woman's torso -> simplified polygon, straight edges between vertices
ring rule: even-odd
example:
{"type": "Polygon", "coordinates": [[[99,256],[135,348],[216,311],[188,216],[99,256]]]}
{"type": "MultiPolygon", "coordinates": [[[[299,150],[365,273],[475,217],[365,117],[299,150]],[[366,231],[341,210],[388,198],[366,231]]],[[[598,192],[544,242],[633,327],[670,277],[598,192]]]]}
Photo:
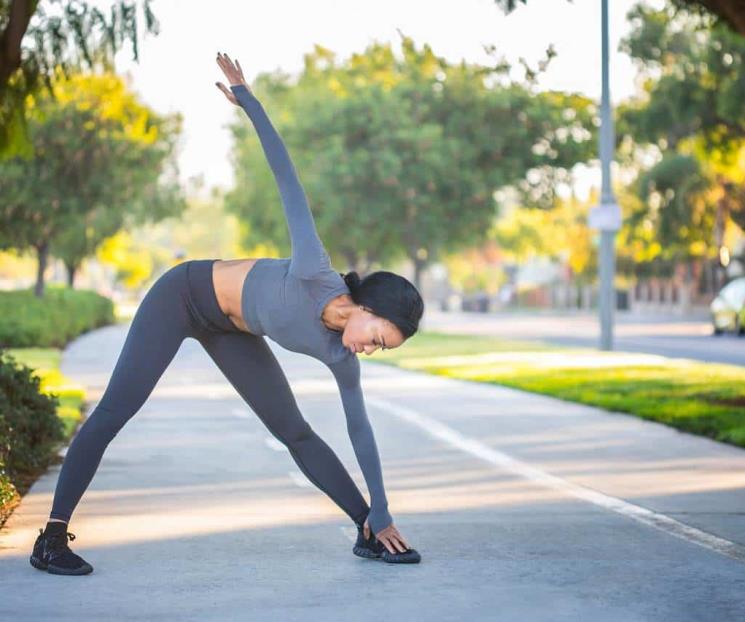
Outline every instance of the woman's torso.
{"type": "Polygon", "coordinates": [[[309,279],[299,279],[288,272],[290,263],[289,259],[250,258],[233,260],[214,260],[212,270],[213,284],[218,305],[222,311],[239,330],[259,336],[268,335],[273,340],[288,350],[308,354],[324,362],[335,362],[349,355],[349,350],[342,342],[341,331],[329,327],[324,316],[325,309],[332,300],[342,295],[350,296],[350,291],[342,277],[330,266],[309,279]]]}
{"type": "Polygon", "coordinates": [[[243,284],[247,275],[255,264],[257,258],[249,258],[245,259],[225,260],[216,260],[213,265],[213,283],[218,303],[222,311],[226,314],[236,327],[245,332],[250,332],[242,316],[241,305],[241,297],[243,284]]]}

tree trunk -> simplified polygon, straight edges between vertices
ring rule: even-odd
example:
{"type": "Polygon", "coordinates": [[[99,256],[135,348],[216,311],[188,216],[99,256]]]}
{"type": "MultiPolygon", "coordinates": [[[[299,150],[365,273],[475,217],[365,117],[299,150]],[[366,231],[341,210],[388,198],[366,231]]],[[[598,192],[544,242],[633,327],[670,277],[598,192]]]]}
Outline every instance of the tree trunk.
{"type": "Polygon", "coordinates": [[[731,27],[733,31],[745,36],[745,15],[743,14],[741,2],[737,0],[698,0],[696,1],[720,17],[731,27]]]}
{"type": "Polygon", "coordinates": [[[67,283],[69,288],[74,288],[74,281],[76,274],[77,270],[77,266],[72,264],[66,263],[65,265],[67,272],[67,283]]]}
{"type": "Polygon", "coordinates": [[[44,273],[47,266],[49,251],[49,245],[46,241],[35,247],[37,252],[38,259],[37,274],[37,279],[35,284],[34,293],[36,297],[42,297],[44,293],[44,273]]]}
{"type": "Polygon", "coordinates": [[[357,256],[354,252],[348,251],[350,252],[343,252],[342,254],[346,260],[347,264],[347,269],[343,271],[345,273],[357,270],[353,267],[356,266],[357,260],[357,256]]]}
{"type": "Polygon", "coordinates": [[[422,274],[426,266],[426,260],[418,259],[417,257],[413,257],[414,267],[414,284],[417,290],[421,291],[421,286],[422,274]]]}
{"type": "Polygon", "coordinates": [[[23,0],[12,0],[9,7],[5,6],[8,18],[5,28],[0,35],[0,92],[4,91],[11,75],[20,67],[22,58],[21,49],[21,42],[27,30],[31,18],[37,7],[37,1],[23,0]]]}

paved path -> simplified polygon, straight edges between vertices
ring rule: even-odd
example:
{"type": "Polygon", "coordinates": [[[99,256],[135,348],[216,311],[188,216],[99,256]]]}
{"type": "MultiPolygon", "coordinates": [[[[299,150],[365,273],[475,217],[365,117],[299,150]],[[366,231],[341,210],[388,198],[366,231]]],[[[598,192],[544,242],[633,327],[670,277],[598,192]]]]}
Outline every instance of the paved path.
{"type": "MultiPolygon", "coordinates": [[[[59,465],[38,480],[0,532],[0,620],[174,620],[363,621],[384,619],[442,621],[481,620],[536,622],[618,621],[673,622],[733,621],[745,618],[745,451],[627,416],[508,389],[434,377],[366,362],[363,370],[367,404],[381,452],[391,511],[401,531],[424,556],[420,565],[398,566],[358,558],[351,554],[351,522],[325,495],[307,483],[282,445],[278,446],[195,341],[188,338],[146,404],[111,443],[73,518],[74,549],[95,565],[92,575],[62,578],[38,571],[27,562],[36,531],[47,519],[59,465]]],[[[364,492],[364,483],[346,433],[340,400],[330,373],[316,360],[273,346],[289,376],[302,409],[313,426],[338,453],[364,492]]],[[[81,337],[65,352],[63,371],[98,391],[104,387],[128,328],[115,325],[81,337]]]]}
{"type": "MultiPolygon", "coordinates": [[[[619,311],[615,315],[614,338],[614,350],[637,352],[680,358],[688,358],[701,361],[745,365],[745,339],[729,333],[718,336],[712,335],[712,323],[705,314],[687,318],[672,316],[646,316],[619,311]]],[[[540,340],[559,345],[599,348],[600,339],[598,313],[576,312],[566,313],[542,311],[480,313],[476,312],[442,312],[429,308],[422,325],[424,329],[464,334],[478,334],[525,340],[540,340]]]]}

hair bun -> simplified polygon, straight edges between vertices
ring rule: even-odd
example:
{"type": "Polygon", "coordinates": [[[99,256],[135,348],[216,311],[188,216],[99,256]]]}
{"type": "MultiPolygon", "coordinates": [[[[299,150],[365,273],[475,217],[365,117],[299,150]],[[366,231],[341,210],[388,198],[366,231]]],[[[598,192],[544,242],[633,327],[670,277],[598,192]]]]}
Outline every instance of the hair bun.
{"type": "Polygon", "coordinates": [[[349,288],[353,293],[359,286],[361,281],[359,276],[356,271],[353,271],[345,273],[343,278],[349,288]]]}

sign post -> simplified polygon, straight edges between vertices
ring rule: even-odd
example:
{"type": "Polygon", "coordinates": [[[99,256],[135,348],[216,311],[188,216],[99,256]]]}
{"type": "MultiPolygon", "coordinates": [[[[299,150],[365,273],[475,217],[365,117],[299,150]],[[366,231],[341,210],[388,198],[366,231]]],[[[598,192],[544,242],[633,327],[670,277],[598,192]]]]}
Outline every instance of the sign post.
{"type": "Polygon", "coordinates": [[[599,229],[601,234],[599,260],[600,277],[599,306],[601,332],[600,339],[600,350],[613,350],[613,314],[616,305],[614,284],[615,266],[615,252],[614,245],[616,233],[621,225],[621,214],[611,188],[611,165],[615,140],[613,122],[610,109],[608,68],[608,0],[602,0],[602,84],[600,150],[602,185],[600,204],[592,208],[589,214],[588,224],[592,228],[599,229]]]}

